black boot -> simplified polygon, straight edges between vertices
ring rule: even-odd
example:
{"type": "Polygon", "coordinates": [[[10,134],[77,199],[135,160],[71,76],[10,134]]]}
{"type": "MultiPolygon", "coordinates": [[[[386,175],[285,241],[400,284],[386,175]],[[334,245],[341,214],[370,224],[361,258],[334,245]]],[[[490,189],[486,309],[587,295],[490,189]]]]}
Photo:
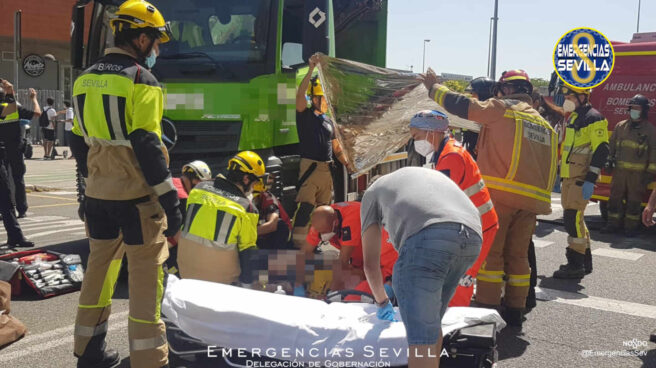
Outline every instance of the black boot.
{"type": "Polygon", "coordinates": [[[533,286],[529,286],[529,290],[526,301],[526,307],[525,314],[526,314],[530,313],[533,308],[536,307],[536,300],[535,287],[533,286]]]}
{"type": "Polygon", "coordinates": [[[524,310],[516,308],[505,307],[501,313],[501,316],[507,324],[507,325],[521,328],[524,320],[524,310]]]}
{"type": "Polygon", "coordinates": [[[33,247],[35,246],[34,242],[29,241],[26,239],[21,239],[23,240],[15,241],[8,241],[6,245],[10,248],[22,247],[26,248],[33,247]]]}
{"type": "Polygon", "coordinates": [[[120,357],[118,351],[111,349],[107,349],[105,341],[104,341],[106,333],[103,333],[92,337],[87,345],[83,354],[78,357],[77,368],[111,368],[120,364],[120,357]]]}
{"type": "Polygon", "coordinates": [[[584,264],[583,262],[584,268],[584,272],[586,275],[592,273],[593,269],[592,259],[591,250],[592,249],[588,248],[584,256],[584,264]]]}
{"type": "Polygon", "coordinates": [[[579,253],[567,247],[566,255],[568,262],[566,265],[562,265],[559,270],[555,271],[553,275],[554,278],[563,279],[579,279],[583,278],[585,274],[584,265],[584,254],[579,253]]]}
{"type": "Polygon", "coordinates": [[[656,343],[656,330],[654,330],[650,335],[650,341],[656,343]]]}

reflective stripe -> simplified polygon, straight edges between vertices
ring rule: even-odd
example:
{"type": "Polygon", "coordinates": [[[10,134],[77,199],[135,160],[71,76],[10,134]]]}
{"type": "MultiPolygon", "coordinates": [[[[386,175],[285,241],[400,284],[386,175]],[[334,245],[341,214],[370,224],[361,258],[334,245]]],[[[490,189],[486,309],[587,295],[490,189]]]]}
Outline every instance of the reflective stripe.
{"type": "Polygon", "coordinates": [[[490,211],[494,208],[494,206],[491,200],[488,200],[487,202],[482,205],[477,207],[477,208],[479,212],[480,216],[482,216],[486,213],[490,211]]]}
{"type": "Polygon", "coordinates": [[[451,91],[447,87],[441,85],[435,90],[435,94],[434,99],[439,105],[443,106],[444,104],[444,98],[447,93],[451,91]]]}
{"type": "Polygon", "coordinates": [[[544,202],[551,203],[551,195],[549,191],[530,185],[517,182],[489,176],[482,176],[488,188],[509,192],[536,199],[544,202]]]}
{"type": "MultiPolygon", "coordinates": [[[[119,108],[119,96],[108,95],[109,111],[110,123],[116,140],[126,140],[127,137],[123,134],[127,129],[122,125],[123,120],[120,113],[119,108]]],[[[123,105],[125,104],[125,98],[121,98],[123,105]]]]}
{"type": "Polygon", "coordinates": [[[643,163],[633,163],[622,161],[618,161],[616,165],[617,165],[618,168],[628,170],[637,171],[641,171],[645,170],[645,164],[643,163]]]}
{"type": "Polygon", "coordinates": [[[642,148],[646,150],[647,146],[646,144],[640,144],[630,140],[623,140],[620,142],[618,142],[618,146],[625,148],[638,149],[642,148]]]}
{"type": "MultiPolygon", "coordinates": [[[[228,242],[230,232],[234,223],[235,217],[229,213],[224,212],[220,211],[223,213],[223,218],[220,224],[217,223],[218,229],[215,229],[215,233],[218,230],[218,232],[215,238],[215,241],[226,243],[228,242]]],[[[219,214],[217,212],[217,219],[219,214]]]]}
{"type": "Polygon", "coordinates": [[[482,190],[485,186],[485,184],[483,180],[481,179],[480,181],[475,184],[467,188],[463,191],[468,197],[470,197],[475,194],[476,194],[482,190]]]}
{"type": "Polygon", "coordinates": [[[656,171],[656,164],[652,163],[650,163],[647,168],[647,171],[652,171],[650,172],[656,171]]]}
{"type": "Polygon", "coordinates": [[[171,191],[176,191],[176,189],[173,183],[172,177],[170,176],[169,176],[162,182],[152,187],[155,192],[157,196],[160,196],[171,191]]]}
{"type": "Polygon", "coordinates": [[[479,281],[483,281],[493,283],[503,283],[504,271],[491,271],[483,269],[481,269],[478,274],[477,276],[477,280],[479,281]]]}
{"type": "Polygon", "coordinates": [[[581,216],[583,215],[583,211],[576,211],[575,222],[575,226],[577,234],[577,238],[583,238],[583,229],[580,228],[581,220],[582,220],[581,216]]]}
{"type": "Polygon", "coordinates": [[[568,236],[567,241],[570,244],[587,244],[587,238],[575,237],[568,236]]]}
{"type": "Polygon", "coordinates": [[[620,217],[619,213],[610,212],[609,210],[608,217],[610,218],[619,219],[620,217]]]}
{"type": "Polygon", "coordinates": [[[89,137],[85,135],[85,141],[89,146],[93,145],[108,146],[123,146],[127,147],[132,148],[132,143],[128,140],[110,140],[97,137],[89,137]]]}
{"type": "Polygon", "coordinates": [[[520,157],[522,140],[523,134],[523,121],[518,118],[514,111],[510,110],[507,110],[503,117],[514,119],[516,126],[514,135],[513,150],[511,156],[511,161],[510,166],[508,172],[504,178],[511,181],[516,175],[520,157]]]}
{"type": "Polygon", "coordinates": [[[591,166],[589,167],[589,171],[595,174],[599,175],[601,173],[601,169],[597,167],[591,166]]]}
{"type": "Polygon", "coordinates": [[[508,284],[511,286],[519,287],[528,286],[530,285],[530,274],[514,275],[516,274],[508,274],[508,284]]]}
{"type": "Polygon", "coordinates": [[[186,239],[208,247],[213,248],[218,248],[224,250],[232,250],[237,249],[237,244],[226,244],[223,242],[210,240],[187,232],[181,232],[181,236],[186,239]]]}
{"type": "Polygon", "coordinates": [[[133,339],[129,341],[130,347],[130,351],[139,351],[146,350],[155,349],[167,343],[166,339],[164,335],[159,335],[153,338],[137,339],[133,339]]]}
{"type": "Polygon", "coordinates": [[[106,321],[98,326],[91,326],[75,325],[74,333],[76,336],[91,337],[99,335],[108,332],[108,322],[106,321]]]}
{"type": "Polygon", "coordinates": [[[85,142],[88,134],[84,124],[83,115],[79,112],[84,110],[84,104],[86,95],[84,94],[74,96],[73,101],[73,106],[75,111],[75,115],[74,119],[76,119],[78,123],[80,130],[85,138],[85,142]]]}
{"type": "Polygon", "coordinates": [[[627,219],[637,221],[641,219],[642,218],[638,215],[632,215],[626,214],[625,217],[627,219]]]}

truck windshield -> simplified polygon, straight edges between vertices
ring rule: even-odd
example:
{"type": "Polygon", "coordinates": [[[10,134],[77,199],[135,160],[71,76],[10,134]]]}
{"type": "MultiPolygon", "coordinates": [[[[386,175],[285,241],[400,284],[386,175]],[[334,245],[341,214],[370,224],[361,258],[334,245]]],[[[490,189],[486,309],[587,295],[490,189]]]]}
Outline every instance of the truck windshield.
{"type": "MultiPolygon", "coordinates": [[[[159,0],[155,4],[170,24],[172,35],[170,42],[160,45],[160,54],[154,70],[159,79],[192,79],[245,80],[266,72],[267,55],[270,23],[272,19],[270,0],[159,0]]],[[[275,48],[271,48],[271,52],[275,52],[275,48]]]]}

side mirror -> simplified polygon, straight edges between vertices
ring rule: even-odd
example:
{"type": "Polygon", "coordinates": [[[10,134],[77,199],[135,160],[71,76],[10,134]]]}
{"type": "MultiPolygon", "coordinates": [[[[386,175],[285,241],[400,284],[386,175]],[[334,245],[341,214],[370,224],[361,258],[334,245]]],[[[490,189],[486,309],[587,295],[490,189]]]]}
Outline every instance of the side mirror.
{"type": "Polygon", "coordinates": [[[303,57],[303,45],[298,43],[287,42],[282,45],[282,65],[283,69],[295,69],[299,66],[305,64],[303,57]]]}
{"type": "Polygon", "coordinates": [[[85,16],[85,6],[74,5],[72,13],[71,32],[71,61],[73,69],[80,69],[83,65],[83,60],[84,48],[83,44],[84,38],[85,16]]]}

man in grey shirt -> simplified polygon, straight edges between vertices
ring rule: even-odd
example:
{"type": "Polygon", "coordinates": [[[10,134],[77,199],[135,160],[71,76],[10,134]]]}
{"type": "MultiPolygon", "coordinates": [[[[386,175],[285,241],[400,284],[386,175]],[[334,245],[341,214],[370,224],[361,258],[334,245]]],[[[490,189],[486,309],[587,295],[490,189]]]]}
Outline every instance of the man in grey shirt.
{"type": "Polygon", "coordinates": [[[362,239],[364,258],[364,270],[379,308],[378,317],[385,320],[395,321],[393,308],[386,295],[380,270],[381,230],[382,225],[388,230],[392,242],[399,253],[392,280],[410,347],[409,368],[415,368],[425,365],[438,366],[442,342],[441,320],[461,277],[476,259],[481,249],[482,233],[479,213],[470,200],[450,178],[437,171],[424,168],[409,167],[400,169],[377,180],[364,194],[361,206],[362,239]]]}

